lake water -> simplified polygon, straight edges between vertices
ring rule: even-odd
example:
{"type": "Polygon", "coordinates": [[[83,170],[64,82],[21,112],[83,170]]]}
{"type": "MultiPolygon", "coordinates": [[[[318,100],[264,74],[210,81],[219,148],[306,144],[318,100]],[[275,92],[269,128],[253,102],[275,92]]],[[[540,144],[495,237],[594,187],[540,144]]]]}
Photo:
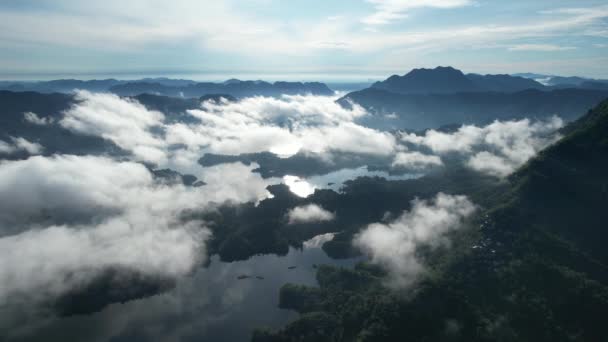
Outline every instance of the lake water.
{"type": "Polygon", "coordinates": [[[313,176],[306,178],[290,175],[283,176],[283,183],[287,185],[291,192],[301,197],[306,197],[314,193],[315,189],[330,189],[339,192],[346,181],[353,180],[360,177],[380,177],[389,180],[403,180],[420,178],[423,174],[408,173],[402,174],[392,175],[385,171],[370,171],[366,165],[358,168],[343,169],[321,175],[313,176]]]}
{"type": "Polygon", "coordinates": [[[253,329],[261,327],[279,328],[297,317],[298,313],[278,308],[279,288],[287,282],[309,285],[316,285],[314,264],[330,264],[351,267],[360,259],[338,260],[329,259],[319,246],[324,242],[331,239],[332,235],[323,235],[310,240],[302,250],[290,249],[288,255],[281,257],[274,255],[259,255],[243,261],[229,263],[221,262],[214,255],[209,266],[198,270],[191,276],[179,280],[177,287],[169,292],[143,299],[110,305],[100,312],[91,315],[62,318],[34,318],[10,331],[20,334],[9,339],[20,341],[187,341],[249,341],[253,329]],[[245,274],[252,278],[237,279],[245,274]]]}

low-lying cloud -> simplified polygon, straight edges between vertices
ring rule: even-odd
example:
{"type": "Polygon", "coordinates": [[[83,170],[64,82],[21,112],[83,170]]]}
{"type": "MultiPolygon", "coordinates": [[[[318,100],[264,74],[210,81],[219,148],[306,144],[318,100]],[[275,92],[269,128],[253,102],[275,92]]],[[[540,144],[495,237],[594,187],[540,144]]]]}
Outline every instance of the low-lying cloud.
{"type": "Polygon", "coordinates": [[[152,129],[162,127],[164,123],[164,115],[159,112],[148,110],[137,101],[126,98],[121,98],[113,94],[97,93],[92,93],[85,91],[77,91],[76,96],[77,103],[64,113],[64,117],[58,123],[65,128],[82,134],[98,136],[111,141],[121,148],[130,152],[139,160],[161,164],[167,163],[166,142],[160,136],[152,133],[152,129]]]}
{"type": "Polygon", "coordinates": [[[335,102],[336,98],[327,96],[311,96],[253,97],[234,102],[213,100],[202,103],[199,109],[188,110],[187,113],[200,122],[187,122],[168,123],[162,113],[149,110],[135,100],[111,95],[79,91],[76,96],[79,101],[67,111],[59,122],[65,128],[83,134],[98,136],[111,141],[121,148],[130,152],[138,160],[165,166],[183,167],[194,164],[205,153],[212,153],[234,155],[245,153],[270,152],[283,157],[291,156],[299,152],[312,152],[330,161],[332,152],[341,152],[389,156],[394,152],[396,140],[394,135],[369,128],[357,123],[357,119],[368,114],[361,106],[353,104],[348,110],[335,102]]]}
{"type": "Polygon", "coordinates": [[[25,121],[35,125],[46,125],[50,124],[54,122],[54,119],[50,117],[41,117],[36,114],[37,113],[31,112],[25,112],[24,115],[24,119],[25,121]]]}
{"type": "Polygon", "coordinates": [[[439,193],[436,197],[428,201],[420,200],[413,200],[411,211],[406,211],[395,220],[389,223],[375,223],[368,226],[355,237],[354,244],[371,257],[371,261],[384,267],[389,271],[391,278],[391,285],[401,287],[411,286],[425,270],[425,266],[416,253],[420,247],[425,246],[434,249],[440,246],[448,246],[449,244],[446,234],[461,227],[465,218],[469,217],[475,210],[475,205],[464,196],[455,196],[439,193]]]}
{"type": "Polygon", "coordinates": [[[200,178],[209,184],[199,187],[189,187],[179,184],[170,185],[156,181],[148,169],[138,163],[126,161],[120,162],[104,157],[59,155],[51,157],[34,157],[18,161],[7,161],[0,163],[0,287],[0,305],[23,298],[42,299],[59,295],[90,280],[97,274],[112,266],[130,269],[146,274],[174,277],[186,274],[205,257],[205,243],[210,234],[204,222],[184,219],[184,213],[204,210],[215,204],[256,201],[267,196],[267,182],[251,171],[254,165],[226,164],[204,169],[200,178]]]}
{"type": "Polygon", "coordinates": [[[195,125],[180,124],[168,127],[167,138],[170,143],[205,146],[204,151],[223,154],[232,154],[262,152],[267,151],[285,157],[291,156],[301,151],[314,153],[349,152],[367,154],[389,155],[394,150],[395,140],[393,135],[371,129],[356,123],[356,119],[368,114],[359,105],[353,105],[351,110],[344,108],[335,102],[336,97],[295,95],[278,98],[264,97],[253,97],[234,102],[223,103],[207,102],[200,109],[187,111],[189,114],[199,119],[202,123],[195,125]]]}
{"type": "Polygon", "coordinates": [[[397,168],[402,167],[415,170],[424,169],[434,166],[438,166],[443,165],[441,158],[435,155],[431,155],[423,154],[414,150],[413,152],[398,152],[395,157],[392,163],[392,167],[397,168]]]}
{"type": "Polygon", "coordinates": [[[309,204],[304,206],[299,206],[292,209],[287,213],[288,220],[288,224],[310,223],[331,221],[335,218],[335,214],[324,209],[318,205],[314,204],[309,204]]]}
{"type": "Polygon", "coordinates": [[[484,127],[479,127],[471,125],[464,125],[454,132],[448,133],[432,130],[427,131],[423,136],[412,133],[401,135],[401,141],[407,144],[425,148],[439,155],[444,155],[450,153],[457,153],[462,155],[467,159],[466,164],[473,169],[499,177],[507,176],[534,156],[541,150],[559,139],[560,135],[555,132],[565,124],[558,116],[545,121],[532,121],[528,119],[516,121],[494,122],[484,127]]]}
{"type": "Polygon", "coordinates": [[[10,137],[11,143],[1,140],[0,141],[0,155],[4,154],[8,155],[21,152],[25,152],[31,155],[35,155],[40,154],[44,151],[44,147],[38,143],[30,141],[22,137],[10,137]]]}

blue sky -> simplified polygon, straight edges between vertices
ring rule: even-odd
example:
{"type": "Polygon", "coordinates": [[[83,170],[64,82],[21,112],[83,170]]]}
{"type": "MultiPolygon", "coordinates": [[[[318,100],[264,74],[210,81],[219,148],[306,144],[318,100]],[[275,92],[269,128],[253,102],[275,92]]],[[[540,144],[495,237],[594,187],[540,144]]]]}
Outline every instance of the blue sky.
{"type": "Polygon", "coordinates": [[[467,72],[490,73],[530,72],[608,78],[608,3],[604,0],[539,0],[535,1],[471,0],[246,0],[203,1],[117,0],[91,1],[65,0],[5,0],[0,3],[0,79],[72,77],[83,78],[150,76],[168,76],[218,80],[230,77],[278,79],[361,80],[383,78],[392,74],[403,74],[415,67],[454,66],[467,72]]]}

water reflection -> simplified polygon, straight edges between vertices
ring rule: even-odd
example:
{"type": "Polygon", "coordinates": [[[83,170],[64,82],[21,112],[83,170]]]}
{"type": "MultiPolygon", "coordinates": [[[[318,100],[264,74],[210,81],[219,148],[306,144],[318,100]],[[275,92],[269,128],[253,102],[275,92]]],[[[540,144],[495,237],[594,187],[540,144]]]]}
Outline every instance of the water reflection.
{"type": "Polygon", "coordinates": [[[346,181],[366,176],[371,177],[381,177],[390,180],[401,180],[419,178],[423,174],[411,174],[409,173],[397,175],[392,175],[385,171],[370,171],[366,165],[361,167],[349,169],[343,169],[322,175],[313,176],[306,178],[301,178],[297,176],[287,175],[283,177],[283,181],[295,195],[302,197],[306,197],[314,193],[315,189],[331,189],[337,191],[341,189],[346,181]]]}
{"type": "Polygon", "coordinates": [[[296,313],[278,308],[278,295],[280,287],[287,282],[311,285],[316,285],[314,264],[333,264],[351,267],[357,260],[331,260],[320,248],[320,241],[326,241],[334,235],[321,236],[307,242],[303,250],[290,249],[287,256],[262,255],[253,257],[245,261],[229,263],[220,262],[217,257],[213,257],[209,267],[200,269],[192,276],[180,280],[177,287],[169,292],[144,299],[111,305],[102,311],[92,315],[63,318],[52,318],[31,320],[22,325],[20,329],[11,329],[9,340],[24,341],[210,341],[249,341],[253,328],[262,327],[278,328],[297,317],[296,313]],[[244,279],[238,279],[244,275],[251,276],[244,279]]]}

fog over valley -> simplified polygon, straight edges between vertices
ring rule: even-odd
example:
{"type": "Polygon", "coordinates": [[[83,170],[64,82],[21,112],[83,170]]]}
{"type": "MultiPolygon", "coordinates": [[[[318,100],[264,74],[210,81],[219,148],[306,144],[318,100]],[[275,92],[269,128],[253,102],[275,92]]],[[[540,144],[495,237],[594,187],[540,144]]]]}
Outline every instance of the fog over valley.
{"type": "Polygon", "coordinates": [[[601,341],[606,338],[602,320],[608,313],[608,261],[606,225],[608,218],[608,64],[605,55],[608,6],[595,0],[501,4],[484,1],[455,0],[323,2],[227,1],[205,4],[185,0],[170,4],[145,0],[92,4],[66,0],[0,4],[0,119],[0,341],[243,341],[266,342],[325,341],[601,341]]]}

